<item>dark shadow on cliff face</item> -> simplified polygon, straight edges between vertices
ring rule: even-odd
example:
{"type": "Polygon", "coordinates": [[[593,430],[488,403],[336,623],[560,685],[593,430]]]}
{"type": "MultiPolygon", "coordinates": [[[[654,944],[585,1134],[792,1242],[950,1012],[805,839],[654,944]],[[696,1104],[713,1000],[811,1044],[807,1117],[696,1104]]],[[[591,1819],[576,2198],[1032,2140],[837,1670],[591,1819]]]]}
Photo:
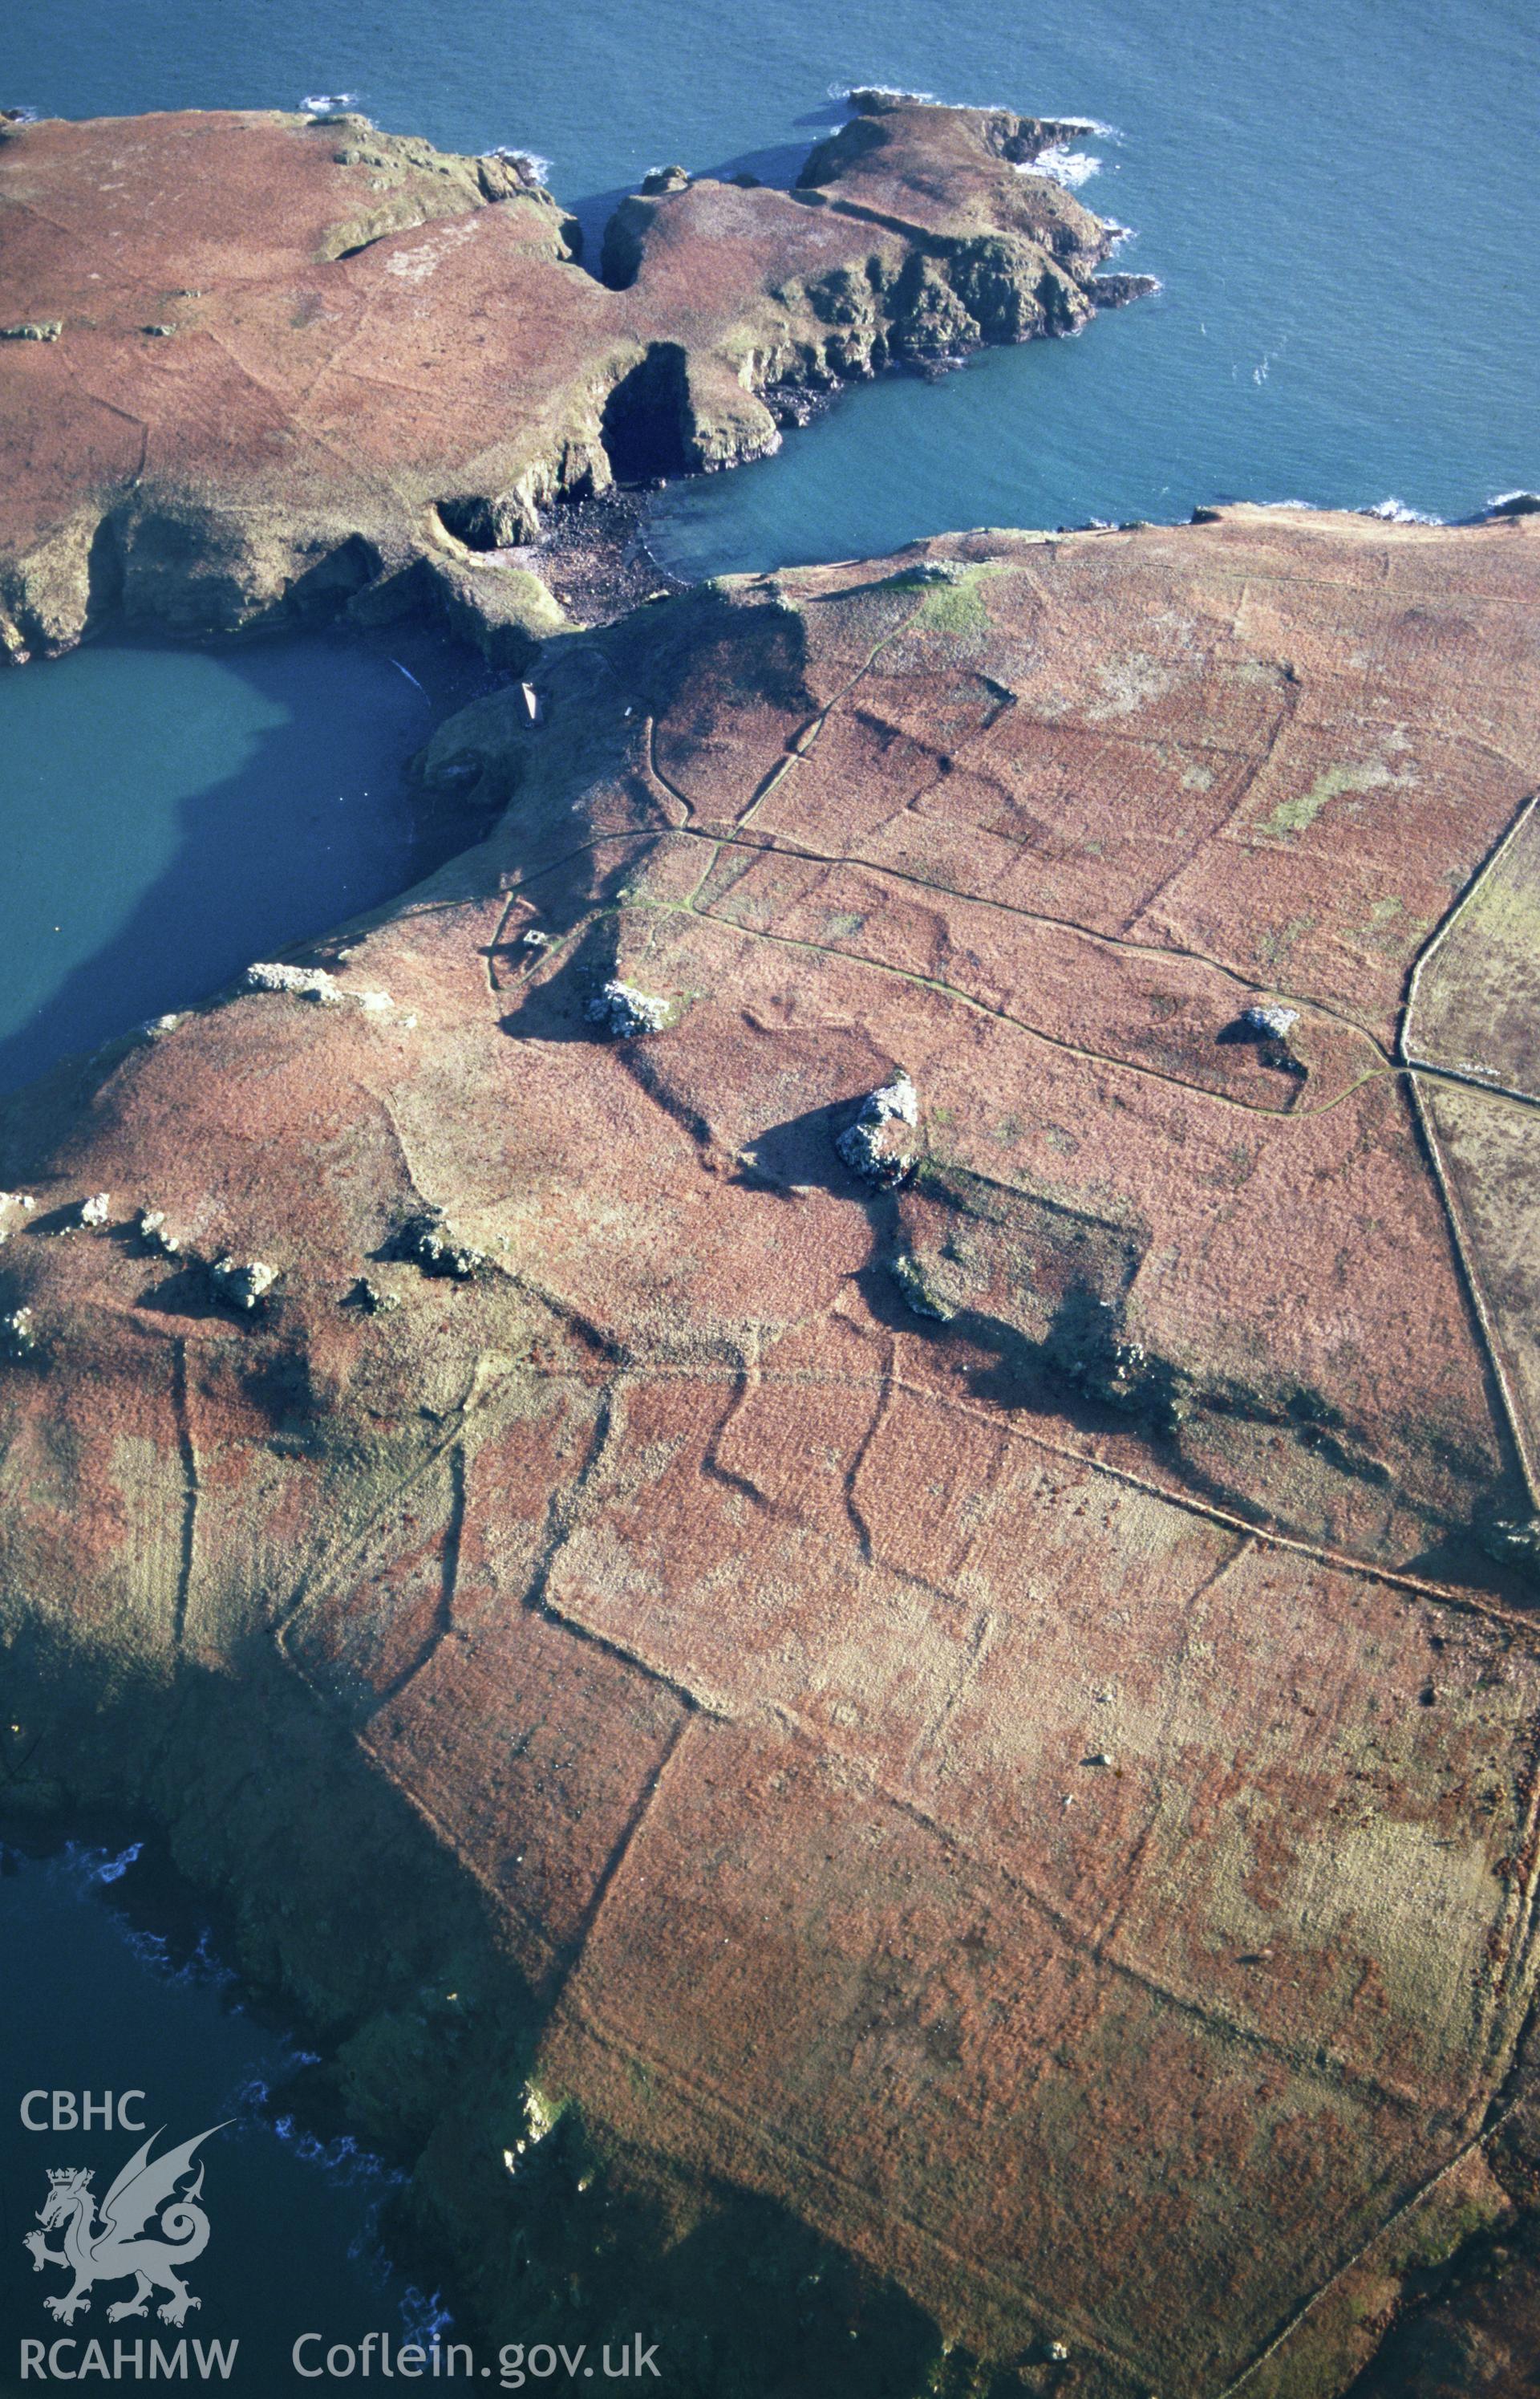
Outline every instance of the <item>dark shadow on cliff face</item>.
{"type": "Polygon", "coordinates": [[[607,2182],[601,2212],[581,2193],[597,2156],[571,2116],[520,2165],[518,2221],[503,2256],[501,2288],[493,2303],[530,2351],[571,2337],[576,2272],[581,2270],[586,2319],[611,2346],[612,2367],[629,2326],[645,2325],[642,2345],[656,2343],[659,2387],[684,2399],[902,2399],[925,2392],[945,2399],[1021,2399],[1022,2384],[1009,2370],[993,2375],[959,2349],[946,2351],[921,2309],[868,2266],[836,2249],[777,2202],[717,2185],[704,2211],[684,2175],[672,2175],[662,2161],[620,2152],[628,2172],[607,2182]]]}
{"type": "MultiPolygon", "coordinates": [[[[808,132],[808,139],[741,152],[705,167],[682,160],[692,176],[729,181],[741,175],[780,189],[791,189],[807,159],[814,138],[827,137],[844,124],[851,113],[846,100],[831,95],[790,121],[808,132]]],[[[640,188],[640,177],[635,183],[582,196],[574,201],[562,201],[582,230],[580,264],[598,278],[604,232],[616,209],[640,188]]]]}
{"type": "MultiPolygon", "coordinates": [[[[331,2112],[304,2112],[307,2070],[290,2013],[233,1985],[234,1912],[209,1901],[180,1876],[143,1816],[78,1814],[30,1831],[0,1818],[0,1897],[12,1957],[28,1966],[0,1985],[0,2043],[19,2060],[68,2054],[103,2088],[143,2087],[152,2128],[219,2125],[205,2151],[213,2234],[194,2282],[199,2329],[240,2335],[236,2391],[281,2390],[291,2379],[289,2327],[321,2322],[352,2340],[411,2304],[405,2275],[392,2271],[378,2239],[377,2215],[392,2186],[393,2171],[331,2112]]],[[[51,2288],[16,2242],[0,2256],[0,2307],[19,2328],[47,2328],[43,2304],[51,2288]]],[[[0,2177],[19,2196],[42,2180],[37,2147],[13,2110],[0,2129],[0,2177]]],[[[104,2188],[132,2143],[95,2128],[73,2139],[104,2188]]],[[[446,2043],[462,2028],[448,2008],[436,2027],[446,2043]]]]}
{"type": "MultiPolygon", "coordinates": [[[[771,145],[739,153],[703,170],[711,179],[725,182],[751,179],[756,183],[787,191],[794,186],[809,155],[807,142],[771,145]]],[[[827,131],[830,120],[821,117],[817,121],[827,131]]]]}
{"type": "Polygon", "coordinates": [[[571,211],[581,228],[582,241],[581,256],[576,263],[596,281],[602,281],[600,269],[604,234],[611,219],[621,203],[632,195],[635,186],[623,186],[588,195],[571,205],[571,211]]]}
{"type": "Polygon", "coordinates": [[[685,351],[678,343],[653,343],[641,361],[613,387],[605,403],[601,422],[601,439],[615,481],[623,486],[644,483],[687,471],[685,444],[689,417],[685,351]]]}
{"type": "MultiPolygon", "coordinates": [[[[524,2091],[551,1996],[535,1993],[511,1959],[499,1910],[326,1708],[257,1636],[219,1674],[184,1665],[169,1680],[104,1661],[40,1615],[18,1621],[6,1660],[7,1725],[0,1728],[0,1835],[44,1846],[103,1823],[119,1847],[149,1837],[176,1924],[210,1924],[220,1967],[236,1969],[266,2016],[305,2038],[313,2055],[294,2094],[300,2130],[362,2139],[402,2171],[385,2230],[391,2253],[430,2291],[441,2281],[458,2340],[574,2340],[574,2295],[582,2284],[582,2336],[628,2348],[638,2331],[679,2399],[881,2399],[922,2390],[969,2399],[1017,2386],[973,2368],[891,2281],[836,2249],[778,2203],[613,2141],[572,2109],[508,2171],[527,2125],[524,2091]]],[[[250,2239],[223,2245],[223,2282],[209,2284],[210,2329],[237,2329],[276,2390],[306,2301],[291,2290],[293,2226],[281,2208],[263,2209],[250,2147],[220,2153],[225,2191],[243,2176],[250,2239]]],[[[168,2114],[182,2095],[169,2025],[164,2049],[132,2067],[168,2114]]],[[[7,2273],[31,2308],[37,2303],[23,2260],[7,2273]]],[[[84,2083],[94,2067],[88,2040],[76,2062],[84,2083]]],[[[96,1989],[90,2008],[111,2008],[113,1991],[96,1989]]]]}
{"type": "Polygon", "coordinates": [[[25,678],[73,678],[89,712],[95,756],[115,755],[114,788],[80,788],[43,745],[70,727],[51,712],[34,721],[31,694],[20,692],[13,761],[9,889],[0,908],[9,1031],[0,1041],[0,1091],[16,1089],[67,1057],[89,1051],[157,1014],[200,1002],[257,957],[281,952],[382,902],[482,834],[485,821],[450,796],[413,794],[403,764],[441,718],[487,684],[485,664],[430,629],[407,625],[370,639],[325,633],[182,651],[125,644],[26,668],[25,678]],[[136,677],[163,675],[166,705],[158,722],[141,698],[113,752],[114,665],[128,648],[136,677]],[[58,980],[49,953],[56,924],[61,951],[82,921],[114,928],[58,980]],[[212,762],[237,757],[235,768],[198,781],[206,735],[212,762]],[[217,671],[196,680],[204,658],[217,671]]]}

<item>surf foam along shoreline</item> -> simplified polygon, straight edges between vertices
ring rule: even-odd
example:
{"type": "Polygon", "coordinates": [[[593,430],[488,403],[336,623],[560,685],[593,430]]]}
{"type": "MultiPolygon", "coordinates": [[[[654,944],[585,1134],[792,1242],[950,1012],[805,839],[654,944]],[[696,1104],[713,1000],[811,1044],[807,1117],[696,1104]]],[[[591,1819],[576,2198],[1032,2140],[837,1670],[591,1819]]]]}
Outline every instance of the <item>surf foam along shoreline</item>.
{"type": "MultiPolygon", "coordinates": [[[[413,2206],[466,2263],[478,2316],[514,2314],[503,2156],[536,2133],[553,2305],[606,2197],[629,2237],[586,2273],[665,2273],[682,2221],[762,2258],[777,2311],[811,2306],[809,2245],[858,2257],[978,2352],[1097,2345],[1109,2399],[1166,2388],[1217,2399],[1287,2323],[1301,2389],[1323,2389],[1414,2257],[1443,2257],[1470,2227],[1471,2122],[1537,2155],[1533,2121],[1495,2111],[1526,2023],[1531,1913],[1516,1907],[1540,1695],[1523,1450],[1533,1399],[1489,1373],[1488,1337],[1527,1357],[1533,1310],[1510,1272],[1533,1196],[1490,1096],[1456,1088],[1473,1022],[1511,1085],[1533,1059],[1533,961],[1495,910],[1430,953],[1432,928],[1533,818],[1537,526],[1518,519],[1466,531],[1237,507],[1177,530],[950,535],[881,561],[722,580],[571,642],[435,733],[419,772],[502,809],[487,841],[306,958],[10,1104],[0,1167],[39,1204],[4,1246],[8,1301],[34,1328],[0,1373],[11,1481],[0,1606],[27,1743],[3,1794],[17,1809],[118,1798],[167,1826],[182,1870],[238,1901],[242,1970],[282,1984],[334,2041],[359,2133],[411,2124],[413,2206]],[[1364,1912],[1363,1756],[1388,1779],[1445,1907],[1364,1912]],[[1411,1097],[1462,1177],[1502,1197],[1470,1229],[1496,1331],[1476,1317],[1411,1097]],[[907,1172],[885,1188],[848,1172],[840,1135],[902,1076],[907,1172]],[[1263,2049],[1284,2121],[1331,2120],[1331,2143],[1235,2144],[1263,2049]],[[1112,2021],[1075,1997],[1111,1904],[1125,1926],[1112,2021]],[[1151,2252],[1172,2189],[1174,2122],[1214,2198],[1151,2252]],[[271,1261],[259,1306],[230,1307],[192,1257],[271,1261]],[[1262,1853],[1276,1975],[1236,1947],[1262,1853]],[[614,983],[659,1011],[627,1038],[589,1011],[614,983]],[[410,1013],[317,1003],[319,984],[409,996],[410,1013]],[[1418,2243],[1365,2256],[1418,2193],[1418,2243]],[[1323,1287],[1343,1296],[1326,1340],[1301,1361],[1323,1287]],[[1309,2302],[1344,2260],[1351,2321],[1309,2302]],[[955,1494],[984,1491],[990,1512],[960,1541],[955,1494]],[[1043,806],[1069,759],[1080,813],[1043,806]]],[[[709,2311],[720,2276],[669,2294],[709,2311]]]]}
{"type": "MultiPolygon", "coordinates": [[[[1014,113],[1012,103],[998,102],[966,102],[945,100],[933,91],[886,84],[866,76],[850,81],[833,80],[826,88],[829,99],[848,107],[862,100],[962,108],[987,115],[1008,115],[1014,113]]],[[[1045,112],[1043,121],[1053,125],[1067,138],[1091,137],[1120,143],[1126,138],[1121,129],[1091,115],[1055,110],[1045,112]]]]}
{"type": "Polygon", "coordinates": [[[1045,176],[1069,189],[1076,189],[1101,173],[1103,162],[1092,154],[1074,150],[1065,143],[1052,144],[1033,161],[1018,165],[1018,174],[1037,174],[1045,176]]]}
{"type": "Polygon", "coordinates": [[[665,170],[618,206],[595,276],[581,264],[579,229],[545,186],[534,153],[453,156],[352,114],[209,113],[4,128],[0,176],[16,227],[0,262],[0,321],[45,325],[47,339],[0,343],[0,648],[15,661],[56,654],[114,619],[188,635],[434,608],[500,662],[517,664],[569,621],[527,553],[553,508],[655,478],[717,471],[777,449],[800,400],[898,364],[934,365],[979,346],[1063,334],[1153,289],[1153,278],[1102,270],[1121,233],[1048,176],[1012,170],[1063,145],[1070,121],[922,103],[858,88],[847,124],[814,146],[790,192],[665,170]],[[201,259],[198,281],[147,325],[142,292],[182,284],[190,240],[201,259]],[[259,200],[269,229],[265,273],[252,280],[246,228],[259,200]],[[169,225],[158,208],[173,169],[196,195],[169,225]]]}
{"type": "Polygon", "coordinates": [[[491,148],[490,156],[508,162],[520,169],[528,182],[540,186],[548,186],[554,161],[524,144],[500,143],[491,148]]]}
{"type": "MultiPolygon", "coordinates": [[[[321,2053],[299,2042],[291,2009],[268,1990],[253,2010],[253,1990],[230,1963],[230,1921],[219,1931],[207,1917],[202,1895],[180,1874],[155,1835],[128,1839],[122,1825],[74,1831],[45,1818],[24,1830],[0,1811],[0,1872],[32,1877],[46,1898],[27,1912],[29,1959],[44,1975],[50,1967],[57,1907],[95,1908],[112,1936],[100,1997],[103,2025],[122,2003],[142,2022],[145,1982],[182,1996],[173,2021],[196,2043],[212,2018],[250,2026],[250,2046],[222,2045],[223,2068],[213,2108],[236,2140],[281,2150],[336,2197],[336,2214],[326,2229],[362,2283],[390,2296],[412,2338],[419,2324],[443,2330],[453,2320],[430,2275],[414,2284],[399,2252],[402,2226],[386,2221],[406,2183],[403,2166],[337,2125],[337,2094],[312,2071],[323,2064],[321,2053]]],[[[169,2047],[135,2068],[153,2075],[155,2108],[173,2116],[185,2098],[180,2060],[169,2047]]]]}

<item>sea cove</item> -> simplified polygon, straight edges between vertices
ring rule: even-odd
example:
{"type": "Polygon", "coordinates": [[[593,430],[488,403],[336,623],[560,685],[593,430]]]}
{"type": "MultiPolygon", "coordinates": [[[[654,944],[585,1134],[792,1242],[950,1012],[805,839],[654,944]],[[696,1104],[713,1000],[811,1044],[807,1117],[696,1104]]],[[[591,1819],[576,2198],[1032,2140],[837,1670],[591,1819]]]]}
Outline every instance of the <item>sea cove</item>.
{"type": "Polygon", "coordinates": [[[250,959],[385,899],[457,842],[454,821],[428,823],[407,790],[403,766],[445,710],[485,680],[482,662],[450,648],[440,637],[404,628],[392,644],[323,636],[218,649],[109,641],[62,659],[46,676],[0,677],[0,736],[7,752],[7,804],[30,837],[14,843],[0,901],[0,1087],[14,1088],[59,1061],[217,989],[250,959]]]}
{"type": "MultiPolygon", "coordinates": [[[[1137,228],[1124,261],[1159,275],[1162,297],[1064,346],[985,355],[935,385],[898,377],[852,391],[759,466],[670,488],[655,511],[654,551],[684,576],[879,551],[949,525],[1084,523],[1087,518],[1177,518],[1213,499],[1304,499],[1319,507],[1400,506],[1456,517],[1540,476],[1535,440],[1535,234],[1484,196],[1518,185],[1536,44],[1531,11],[1510,5],[1422,9],[1389,42],[1375,9],[1076,9],[1006,38],[984,0],[949,10],[944,42],[926,14],[785,7],[750,37],[720,25],[688,77],[658,74],[692,16],[608,10],[566,22],[553,0],[508,16],[450,7],[413,32],[400,9],[263,9],[261,21],[154,4],[139,12],[132,54],[91,0],[68,1],[9,30],[7,97],[68,115],[188,105],[291,105],[306,93],[341,93],[385,125],[459,150],[514,141],[552,156],[553,185],[583,220],[592,258],[615,195],[665,157],[790,180],[814,138],[838,119],[824,86],[866,71],[957,97],[991,96],[1083,114],[1111,127],[1078,144],[1096,170],[1081,194],[1137,228]],[[1429,336],[1429,278],[1437,278],[1437,341],[1429,336]]],[[[115,912],[166,876],[167,742],[196,736],[201,762],[244,743],[248,701],[194,659],[160,650],[125,709],[116,691],[132,667],[91,655],[26,690],[0,685],[0,728],[10,755],[56,762],[53,791],[12,779],[13,928],[0,972],[11,1027],[33,1024],[11,1075],[130,1024],[142,993],[121,991],[109,927],[79,903],[100,866],[71,866],[70,899],[50,897],[48,861],[105,858],[95,816],[110,812],[115,912]]],[[[204,912],[173,905],[138,953],[149,998],[189,999],[261,946],[317,930],[371,888],[365,868],[285,899],[280,841],[236,875],[250,910],[209,946],[204,912]]],[[[379,710],[341,652],[294,667],[313,712],[314,808],[358,823],[340,792],[383,793],[417,731],[406,684],[379,710]]],[[[308,776],[255,758],[244,782],[265,819],[300,802],[308,776]]],[[[378,815],[364,845],[383,862],[395,838],[378,815]]]]}
{"type": "MultiPolygon", "coordinates": [[[[305,95],[340,95],[384,124],[464,151],[509,141],[550,156],[553,187],[583,221],[590,259],[616,196],[666,158],[787,182],[839,113],[825,89],[866,73],[942,93],[1084,114],[1107,127],[1076,145],[1098,168],[1080,194],[1137,230],[1119,261],[1159,276],[1161,296],[1065,344],[986,353],[935,384],[899,377],[849,391],[769,460],[666,492],[650,536],[660,560],[687,576],[878,551],[951,525],[1181,518],[1196,503],[1237,497],[1465,515],[1540,476],[1534,432],[1535,246],[1518,215],[1496,202],[1520,177],[1537,80],[1535,24],[1520,6],[1433,7],[1399,18],[1393,41],[1380,9],[1166,8],[1077,8],[1006,33],[985,0],[934,15],[790,5],[752,32],[714,20],[703,44],[691,7],[590,12],[574,23],[550,0],[507,14],[465,0],[423,20],[371,7],[330,20],[307,6],[195,17],[163,0],[137,11],[131,46],[89,0],[66,1],[10,27],[6,99],[69,115],[191,106],[293,106],[305,95]],[[657,71],[682,45],[693,56],[688,77],[657,71]]],[[[88,655],[27,690],[0,680],[0,734],[11,756],[57,762],[53,787],[11,783],[18,877],[0,981],[11,1026],[40,1022],[15,1072],[134,1022],[140,994],[106,1000],[117,973],[106,921],[50,893],[56,861],[103,857],[95,820],[111,793],[114,911],[147,907],[167,869],[165,742],[201,721],[200,753],[209,763],[245,744],[241,685],[162,651],[125,711],[116,660],[88,655]]],[[[283,874],[263,869],[253,827],[250,871],[210,955],[205,911],[179,910],[140,952],[156,993],[185,1001],[259,946],[320,930],[367,874],[285,901],[283,874]]],[[[352,791],[379,795],[415,734],[405,683],[382,718],[337,652],[294,669],[309,693],[318,812],[344,788],[321,758],[343,751],[352,791]],[[347,729],[356,708],[379,728],[368,766],[347,729]]],[[[256,806],[287,806],[297,786],[278,760],[247,777],[256,806]]]]}
{"type": "Polygon", "coordinates": [[[120,2327],[241,2344],[237,2389],[437,2372],[448,2301],[476,2378],[658,2380],[694,2399],[1524,2399],[1540,2369],[1540,2087],[1534,2063],[1540,1430],[1534,1132],[1537,635],[1533,230],[1520,217],[1536,35],[1518,12],[1094,9],[1019,34],[977,0],[952,18],[492,9],[352,14],[318,61],[313,12],[196,22],[153,0],[128,49],[94,0],[67,0],[1,120],[0,729],[14,811],[0,1043],[0,1788],[17,2082],[7,2293],[27,2381],[120,2327]],[[61,1847],[101,1812],[158,1850],[177,1922],[115,1908],[140,1844],[61,1847]],[[384,2196],[414,2290],[378,2254],[384,2196]]]}

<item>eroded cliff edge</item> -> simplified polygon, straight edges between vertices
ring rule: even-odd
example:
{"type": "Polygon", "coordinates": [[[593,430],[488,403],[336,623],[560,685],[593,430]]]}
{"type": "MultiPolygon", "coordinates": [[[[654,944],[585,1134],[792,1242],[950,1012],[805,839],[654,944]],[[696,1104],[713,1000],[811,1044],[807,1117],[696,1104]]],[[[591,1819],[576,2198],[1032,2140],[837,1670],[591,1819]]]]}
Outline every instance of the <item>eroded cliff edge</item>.
{"type": "Polygon", "coordinates": [[[851,124],[815,150],[793,192],[665,173],[623,207],[605,243],[606,283],[576,263],[576,226],[515,159],[454,157],[352,118],[215,113],[0,127],[0,646],[17,660],[65,649],[108,615],[194,634],[346,611],[368,622],[428,601],[504,655],[561,625],[561,612],[520,552],[554,503],[605,493],[615,481],[718,468],[776,448],[787,395],[991,343],[1073,331],[1095,310],[1148,288],[1147,278],[1099,274],[1118,233],[1033,165],[1072,129],[1061,123],[858,92],[851,124]]]}
{"type": "MultiPolygon", "coordinates": [[[[754,2209],[776,2313],[816,2325],[828,2243],[879,2275],[902,2353],[841,2352],[841,2388],[1142,2392],[1339,2392],[1381,2338],[1410,2276],[1479,2237],[1533,2243],[1536,2144],[1520,2041],[1533,1985],[1537,1176],[1533,912],[1540,616],[1533,520],[1452,532],[1240,509],[1176,532],[954,536],[894,560],[703,589],[542,652],[537,722],[515,686],[436,736],[425,780],[505,806],[493,836],[380,916],[7,1109],[3,1325],[8,1804],[112,1797],[161,1815],[186,1866],[234,1897],[252,1969],[294,1989],[335,2049],[353,2105],[417,2151],[416,2194],[492,2319],[528,2328],[531,2255],[646,2293],[736,2207],[754,2209]],[[927,2352],[915,2303],[960,2347],[927,2352]]],[[[690,2352],[692,2391],[763,2390],[728,2334],[690,2352]]]]}

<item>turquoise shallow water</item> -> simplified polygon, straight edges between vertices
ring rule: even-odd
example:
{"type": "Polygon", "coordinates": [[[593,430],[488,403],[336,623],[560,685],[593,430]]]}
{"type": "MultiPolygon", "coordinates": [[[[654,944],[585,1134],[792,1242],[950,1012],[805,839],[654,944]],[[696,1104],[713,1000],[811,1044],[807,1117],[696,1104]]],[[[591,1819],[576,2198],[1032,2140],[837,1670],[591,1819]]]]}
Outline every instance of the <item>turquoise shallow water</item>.
{"type": "MultiPolygon", "coordinates": [[[[298,105],[308,94],[346,92],[383,125],[466,150],[516,142],[552,159],[551,182],[596,236],[615,195],[669,159],[786,179],[835,113],[829,87],[878,78],[959,99],[1089,115],[1117,129],[1084,145],[1101,163],[1083,197],[1137,230],[1123,261],[1163,278],[1160,297],[1099,321],[1075,341],[987,356],[937,386],[896,378],[851,394],[768,462],[665,495],[655,545],[688,574],[879,551],[944,526],[1184,516],[1196,501],[1236,496],[1468,514],[1506,489],[1540,483],[1540,292],[1531,141],[1540,92],[1540,19],[1528,0],[1048,0],[1031,12],[989,0],[777,0],[750,10],[690,0],[348,0],[51,2],[7,11],[0,31],[0,101],[73,116],[194,105],[298,105]]],[[[191,652],[110,644],[0,679],[6,874],[0,877],[0,1084],[218,985],[245,960],[305,937],[399,886],[412,844],[398,765],[458,694],[454,673],[432,646],[399,652],[429,688],[418,693],[379,648],[328,639],[191,652]]],[[[154,2079],[177,2125],[210,2121],[263,2045],[207,1981],[167,1983],[100,1914],[100,1892],[30,1866],[10,1891],[11,1955],[31,1961],[14,1994],[43,2004],[10,2027],[10,2053],[31,2080],[32,2042],[57,2036],[36,2080],[154,2079]]],[[[221,2217],[266,2270],[275,2226],[336,2335],[384,2320],[345,2252],[371,2222],[367,2189],[336,2209],[258,2127],[243,2128],[255,2217],[221,2217]]],[[[6,2180],[18,2210],[33,2186],[27,2175],[6,2180]]],[[[243,2309],[263,2276],[237,2274],[243,2309]]]]}
{"type": "Polygon", "coordinates": [[[0,674],[0,739],[5,766],[6,872],[0,878],[0,1088],[20,1084],[62,1055],[92,1047],[138,1023],[219,988],[249,963],[390,896],[426,857],[401,769],[439,716],[483,679],[480,670],[432,635],[398,634],[387,646],[331,636],[186,651],[151,644],[102,643],[45,665],[0,674]]]}
{"type": "MultiPolygon", "coordinates": [[[[1163,278],[1162,293],[1064,342],[987,355],[936,385],[898,377],[851,393],[768,462],[667,493],[654,529],[659,555],[689,575],[871,552],[947,526],[1185,516],[1196,501],[1239,496],[1464,514],[1539,476],[1540,272],[1529,140],[1540,95],[1540,17],[1522,0],[1074,0],[1008,12],[997,1],[779,0],[750,11],[689,1],[560,0],[250,0],[190,10],[183,0],[53,0],[47,10],[9,11],[0,45],[0,99],[70,116],[193,105],[295,105],[315,93],[346,94],[382,124],[465,149],[522,142],[551,160],[551,183],[596,235],[617,192],[666,160],[790,180],[807,146],[840,114],[829,91],[864,78],[1101,120],[1084,197],[1136,230],[1123,259],[1163,278]]],[[[223,655],[102,649],[0,682],[9,874],[0,907],[0,1082],[212,985],[258,947],[299,939],[390,888],[404,851],[394,761],[421,736],[410,686],[343,644],[283,644],[223,655]]]]}

